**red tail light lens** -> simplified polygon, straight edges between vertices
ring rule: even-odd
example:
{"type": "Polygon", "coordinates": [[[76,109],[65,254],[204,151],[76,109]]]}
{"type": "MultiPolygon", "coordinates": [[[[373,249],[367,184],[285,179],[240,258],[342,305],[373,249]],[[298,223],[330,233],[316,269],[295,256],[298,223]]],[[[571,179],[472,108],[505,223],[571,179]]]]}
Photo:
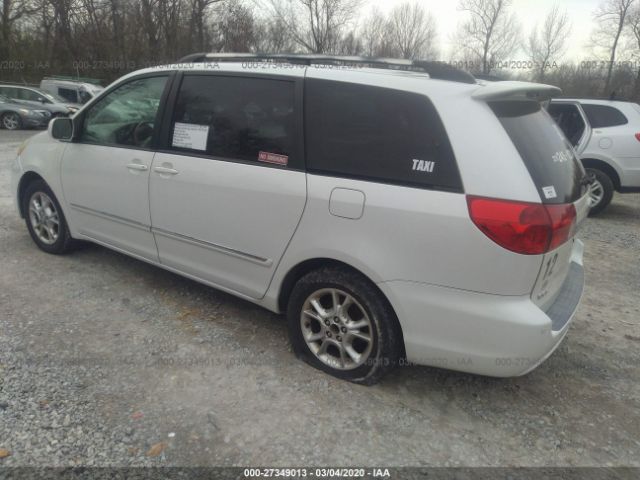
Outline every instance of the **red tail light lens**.
{"type": "Polygon", "coordinates": [[[636,133],[635,136],[638,141],[640,141],[640,133],[636,133]]]}
{"type": "Polygon", "coordinates": [[[537,255],[544,254],[559,247],[573,236],[576,217],[576,211],[573,204],[559,205],[547,205],[485,198],[469,196],[467,199],[471,218],[475,225],[492,240],[504,248],[520,254],[531,255],[537,255]]]}

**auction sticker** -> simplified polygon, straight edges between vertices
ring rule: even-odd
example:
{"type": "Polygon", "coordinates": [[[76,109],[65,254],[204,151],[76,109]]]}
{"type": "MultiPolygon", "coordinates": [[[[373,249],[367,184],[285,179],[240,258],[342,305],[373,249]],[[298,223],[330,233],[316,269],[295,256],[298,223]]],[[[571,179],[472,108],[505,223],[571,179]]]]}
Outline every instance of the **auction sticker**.
{"type": "Polygon", "coordinates": [[[259,161],[278,165],[287,166],[289,157],[285,155],[274,154],[274,153],[260,151],[258,158],[259,161]]]}
{"type": "Polygon", "coordinates": [[[546,187],[543,187],[542,189],[546,199],[552,199],[557,198],[557,193],[554,186],[550,186],[546,187]]]}
{"type": "Polygon", "coordinates": [[[195,150],[206,151],[209,130],[209,126],[183,123],[175,123],[172,145],[173,147],[195,150]]]}

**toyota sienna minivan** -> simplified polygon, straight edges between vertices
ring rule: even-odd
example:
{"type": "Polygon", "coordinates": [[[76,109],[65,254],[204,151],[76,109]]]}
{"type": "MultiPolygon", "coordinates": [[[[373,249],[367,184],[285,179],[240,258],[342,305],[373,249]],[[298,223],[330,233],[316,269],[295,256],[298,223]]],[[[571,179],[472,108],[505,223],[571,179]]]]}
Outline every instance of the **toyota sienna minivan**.
{"type": "Polygon", "coordinates": [[[436,63],[313,56],[201,55],[189,56],[179,64],[133,72],[114,83],[71,118],[59,118],[20,147],[13,169],[13,186],[19,211],[37,247],[51,254],[67,253],[80,240],[97,243],[286,315],[294,352],[309,364],[342,379],[372,385],[394,366],[408,362],[498,377],[526,375],[554,352],[567,332],[583,292],[582,244],[575,235],[589,211],[589,182],[572,146],[540,104],[561,92],[553,86],[517,82],[481,83],[468,74],[436,63]]]}

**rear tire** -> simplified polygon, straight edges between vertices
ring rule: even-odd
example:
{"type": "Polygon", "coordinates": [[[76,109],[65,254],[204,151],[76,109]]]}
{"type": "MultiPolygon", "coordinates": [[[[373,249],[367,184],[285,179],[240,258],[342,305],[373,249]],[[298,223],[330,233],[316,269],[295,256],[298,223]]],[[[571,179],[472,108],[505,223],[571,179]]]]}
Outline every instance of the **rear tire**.
{"type": "Polygon", "coordinates": [[[590,186],[590,195],[591,209],[589,215],[591,216],[595,216],[602,212],[612,201],[615,190],[613,182],[607,174],[598,169],[587,169],[587,173],[592,176],[593,180],[590,186]]]}
{"type": "Polygon", "coordinates": [[[43,180],[34,180],[27,187],[22,197],[22,206],[28,230],[34,242],[42,250],[51,254],[64,254],[74,250],[75,242],[71,236],[65,217],[58,201],[51,189],[43,180]]]}
{"type": "Polygon", "coordinates": [[[402,352],[402,337],[400,327],[394,312],[379,290],[364,276],[346,268],[334,267],[325,267],[307,274],[298,281],[293,290],[289,300],[287,312],[290,339],[296,355],[310,365],[338,378],[365,385],[375,384],[387,373],[398,365],[402,352]]]}

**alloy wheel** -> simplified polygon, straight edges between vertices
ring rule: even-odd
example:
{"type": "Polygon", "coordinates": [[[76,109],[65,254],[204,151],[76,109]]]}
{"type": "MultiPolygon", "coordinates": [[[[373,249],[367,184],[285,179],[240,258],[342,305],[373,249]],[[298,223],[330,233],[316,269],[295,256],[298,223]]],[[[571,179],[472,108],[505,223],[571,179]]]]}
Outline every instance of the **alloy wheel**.
{"type": "Polygon", "coordinates": [[[600,181],[594,178],[591,184],[589,194],[590,204],[592,208],[596,206],[603,200],[604,196],[604,188],[600,181]]]}
{"type": "Polygon", "coordinates": [[[339,289],[333,288],[325,288],[312,293],[303,304],[300,321],[303,338],[311,352],[324,364],[339,370],[352,370],[364,364],[371,355],[374,341],[373,336],[374,332],[371,320],[366,311],[353,296],[339,289]]]}
{"type": "Polygon", "coordinates": [[[52,245],[57,241],[60,233],[60,217],[55,205],[49,196],[42,192],[35,192],[32,196],[29,202],[29,219],[32,227],[36,235],[41,242],[47,245],[52,245]]]}
{"type": "Polygon", "coordinates": [[[20,124],[20,119],[17,114],[13,113],[9,113],[5,115],[4,115],[2,119],[3,126],[7,129],[10,130],[15,130],[19,128],[20,124]]]}

